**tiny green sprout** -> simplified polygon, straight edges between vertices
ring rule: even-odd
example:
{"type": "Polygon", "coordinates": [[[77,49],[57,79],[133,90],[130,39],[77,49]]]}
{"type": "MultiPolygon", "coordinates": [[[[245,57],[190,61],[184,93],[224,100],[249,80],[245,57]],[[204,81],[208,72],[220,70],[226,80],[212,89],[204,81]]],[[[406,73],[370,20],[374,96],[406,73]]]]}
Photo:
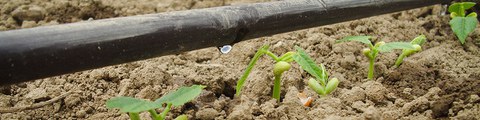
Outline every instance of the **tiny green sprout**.
{"type": "MultiPolygon", "coordinates": [[[[129,114],[131,120],[140,120],[139,112],[148,111],[150,114],[153,120],[164,120],[167,114],[172,107],[181,106],[197,97],[205,87],[201,85],[194,85],[190,87],[182,87],[175,91],[167,94],[160,98],[154,101],[155,102],[134,98],[128,97],[124,97],[124,96],[112,98],[108,100],[106,104],[107,108],[111,109],[115,108],[120,109],[120,112],[125,112],[129,114]],[[158,114],[155,109],[162,108],[165,103],[167,105],[160,115],[158,114]]],[[[176,118],[176,120],[188,120],[187,116],[181,115],[176,118]]]]}
{"type": "Polygon", "coordinates": [[[374,44],[369,40],[373,37],[369,36],[348,36],[341,40],[336,41],[337,43],[355,41],[360,42],[368,45],[369,48],[362,49],[362,53],[369,59],[368,78],[368,79],[373,80],[374,76],[374,63],[378,54],[381,52],[389,52],[395,49],[415,49],[413,45],[407,42],[394,42],[386,43],[382,41],[375,44],[374,44]]]}
{"type": "Polygon", "coordinates": [[[236,91],[236,96],[239,96],[244,83],[254,66],[260,57],[265,54],[269,56],[276,61],[276,62],[273,69],[274,77],[274,85],[273,90],[272,97],[278,100],[279,101],[280,99],[281,77],[284,72],[290,70],[291,66],[289,62],[293,62],[292,56],[295,55],[295,52],[288,52],[278,58],[275,54],[268,50],[269,46],[268,45],[264,45],[258,50],[252,59],[249,63],[244,73],[241,77],[237,82],[236,91]]]}
{"type": "Polygon", "coordinates": [[[334,91],[337,87],[339,83],[339,81],[337,78],[333,78],[329,80],[328,79],[328,74],[323,64],[320,65],[320,67],[315,63],[313,59],[311,59],[309,55],[302,49],[298,47],[295,47],[298,53],[294,55],[293,58],[301,67],[303,69],[306,71],[316,79],[310,78],[308,81],[308,86],[312,89],[318,94],[322,96],[325,96],[329,94],[334,91]]]}
{"type": "Polygon", "coordinates": [[[477,13],[473,12],[467,15],[465,12],[467,11],[465,10],[472,8],[477,3],[471,2],[459,2],[453,4],[449,6],[448,11],[451,13],[450,16],[452,18],[449,23],[450,24],[453,31],[456,35],[461,43],[462,44],[464,44],[466,39],[470,33],[474,31],[478,23],[477,17],[477,13]]]}
{"type": "Polygon", "coordinates": [[[403,62],[404,58],[409,56],[422,50],[421,45],[425,43],[426,42],[426,38],[425,35],[421,35],[417,37],[413,39],[413,40],[409,43],[413,45],[414,49],[403,49],[401,54],[397,59],[395,63],[394,67],[399,67],[402,62],[403,62]]]}

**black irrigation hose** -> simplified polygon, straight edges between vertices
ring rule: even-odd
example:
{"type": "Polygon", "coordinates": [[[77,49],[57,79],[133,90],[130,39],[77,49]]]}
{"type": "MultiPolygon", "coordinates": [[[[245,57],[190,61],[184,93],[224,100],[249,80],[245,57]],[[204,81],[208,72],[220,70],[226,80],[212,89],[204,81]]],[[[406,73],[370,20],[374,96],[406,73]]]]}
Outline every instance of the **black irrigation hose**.
{"type": "Polygon", "coordinates": [[[318,26],[336,23],[388,13],[442,3],[449,3],[451,0],[287,0],[272,2],[220,7],[146,15],[124,17],[60,25],[40,27],[0,32],[0,85],[5,85],[74,72],[112,65],[193,50],[202,48],[232,44],[244,40],[318,26]]]}

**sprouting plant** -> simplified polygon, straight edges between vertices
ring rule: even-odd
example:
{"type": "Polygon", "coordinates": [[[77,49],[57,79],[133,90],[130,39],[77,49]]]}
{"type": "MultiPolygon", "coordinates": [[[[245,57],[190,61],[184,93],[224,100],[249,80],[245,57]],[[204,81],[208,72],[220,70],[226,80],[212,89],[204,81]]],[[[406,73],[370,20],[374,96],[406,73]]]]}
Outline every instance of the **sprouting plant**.
{"type": "MultiPolygon", "coordinates": [[[[199,85],[194,85],[190,87],[182,87],[175,91],[167,94],[160,98],[154,101],[155,102],[135,98],[127,97],[122,96],[113,98],[107,101],[106,105],[108,109],[116,108],[120,109],[120,112],[125,112],[129,114],[131,120],[140,120],[139,113],[141,112],[148,111],[150,114],[153,120],[164,120],[167,114],[172,107],[180,106],[188,102],[197,97],[205,86],[199,85]],[[165,104],[167,105],[160,115],[154,109],[161,108],[165,104]]],[[[187,120],[187,116],[181,115],[176,118],[176,120],[187,120]]]]}
{"type": "Polygon", "coordinates": [[[241,77],[237,83],[236,90],[236,96],[239,96],[244,83],[251,71],[255,64],[261,56],[265,54],[269,56],[276,61],[276,62],[273,69],[274,77],[274,85],[272,97],[278,100],[280,100],[281,77],[283,73],[283,72],[288,71],[291,67],[290,63],[288,63],[293,61],[292,56],[296,53],[294,52],[288,52],[278,58],[275,54],[268,50],[269,46],[268,45],[264,45],[258,50],[248,65],[244,73],[241,77]]]}
{"type": "Polygon", "coordinates": [[[471,2],[458,2],[460,3],[455,3],[449,6],[448,11],[451,13],[450,16],[452,18],[450,22],[449,22],[453,31],[456,35],[462,44],[464,44],[466,39],[470,33],[474,31],[476,27],[478,22],[476,16],[477,18],[477,13],[473,12],[467,15],[465,12],[467,11],[465,10],[472,8],[477,3],[471,2]]]}
{"type": "Polygon", "coordinates": [[[334,90],[336,89],[339,83],[339,81],[337,78],[333,78],[329,80],[328,79],[328,74],[323,64],[320,64],[320,67],[316,64],[304,50],[298,47],[295,47],[298,53],[294,55],[293,58],[301,67],[303,69],[306,71],[316,79],[310,78],[308,82],[308,86],[312,89],[318,94],[324,96],[328,95],[329,94],[334,90]]]}
{"type": "MultiPolygon", "coordinates": [[[[274,75],[275,79],[274,81],[273,98],[280,100],[280,93],[281,77],[283,73],[291,68],[290,62],[295,60],[303,69],[316,78],[316,79],[311,78],[308,82],[310,88],[311,88],[317,93],[323,96],[327,95],[337,88],[338,83],[339,85],[339,81],[337,78],[333,78],[330,80],[328,80],[328,75],[324,66],[319,67],[315,63],[303,49],[296,47],[297,52],[288,52],[283,55],[278,57],[267,49],[269,49],[269,45],[264,45],[258,50],[250,62],[240,79],[237,83],[236,92],[236,96],[239,96],[244,83],[257,61],[261,56],[265,54],[269,56],[276,61],[273,70],[274,75]]],[[[311,99],[307,99],[306,104],[309,100],[311,103],[311,99]]]]}
{"type": "Polygon", "coordinates": [[[369,60],[368,79],[373,80],[374,76],[374,63],[379,52],[389,52],[395,49],[414,49],[413,45],[407,42],[394,42],[386,43],[382,41],[375,44],[374,44],[369,40],[373,37],[369,36],[349,36],[335,42],[339,43],[344,42],[357,41],[368,45],[369,48],[366,48],[362,50],[362,52],[369,60]]]}
{"type": "Polygon", "coordinates": [[[401,54],[397,59],[395,63],[394,67],[399,67],[402,62],[403,62],[404,58],[409,56],[413,54],[422,50],[422,49],[421,45],[425,43],[426,42],[426,38],[425,35],[421,35],[413,39],[410,43],[415,48],[413,49],[403,49],[401,54]]]}

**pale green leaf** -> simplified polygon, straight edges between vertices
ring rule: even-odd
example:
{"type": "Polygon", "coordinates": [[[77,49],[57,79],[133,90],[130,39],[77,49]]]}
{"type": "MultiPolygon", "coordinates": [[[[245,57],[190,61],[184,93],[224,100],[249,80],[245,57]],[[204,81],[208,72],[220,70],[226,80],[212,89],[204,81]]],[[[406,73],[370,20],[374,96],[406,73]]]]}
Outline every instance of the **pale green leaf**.
{"type": "Polygon", "coordinates": [[[205,86],[199,85],[194,85],[190,87],[182,87],[179,89],[173,92],[167,94],[160,98],[155,101],[156,104],[171,103],[172,103],[173,106],[180,106],[192,100],[198,96],[201,92],[205,86]]]}
{"type": "MultiPolygon", "coordinates": [[[[451,5],[448,7],[448,11],[452,13],[454,12],[458,14],[459,13],[464,13],[466,9],[469,9],[473,7],[474,5],[475,7],[475,3],[473,2],[458,2],[460,3],[455,3],[451,5]],[[461,6],[463,6],[463,9],[461,9],[461,6]]],[[[463,15],[462,17],[464,17],[463,15]]]]}
{"type": "Polygon", "coordinates": [[[450,21],[450,25],[451,25],[453,31],[456,35],[462,44],[466,43],[465,42],[465,39],[469,36],[467,35],[474,31],[477,25],[477,19],[473,17],[455,17],[450,21]]]}
{"type": "Polygon", "coordinates": [[[173,120],[188,120],[188,116],[186,115],[181,115],[177,117],[173,120]]]}
{"type": "Polygon", "coordinates": [[[340,82],[337,78],[331,78],[333,79],[329,80],[325,88],[325,93],[328,94],[329,94],[335,90],[340,82]]]}
{"type": "Polygon", "coordinates": [[[310,78],[307,83],[308,83],[308,86],[312,89],[318,94],[322,95],[326,95],[325,90],[325,88],[317,82],[317,80],[312,79],[314,78],[310,78]]]}
{"type": "Polygon", "coordinates": [[[415,49],[412,44],[411,44],[407,42],[389,42],[391,43],[387,43],[379,47],[378,50],[381,52],[389,52],[395,49],[415,49]]]}
{"type": "Polygon", "coordinates": [[[343,40],[338,40],[336,41],[337,43],[344,42],[356,41],[361,42],[365,44],[372,45],[372,42],[369,40],[373,37],[369,36],[349,36],[342,39],[343,40]]]}
{"type": "Polygon", "coordinates": [[[421,35],[413,39],[410,43],[413,44],[421,45],[425,43],[426,41],[426,36],[425,35],[421,35]]]}
{"type": "Polygon", "coordinates": [[[241,77],[237,82],[236,91],[236,96],[239,96],[241,92],[241,90],[245,81],[248,77],[251,72],[251,71],[256,63],[260,58],[263,55],[268,51],[269,47],[268,45],[264,45],[258,50],[257,51],[254,56],[249,63],[245,71],[241,77]]]}
{"type": "Polygon", "coordinates": [[[294,55],[293,58],[301,67],[303,69],[316,78],[323,85],[325,85],[328,78],[328,76],[326,73],[325,69],[323,69],[316,64],[313,59],[311,59],[309,55],[302,49],[296,46],[295,47],[297,51],[297,54],[294,55]]]}
{"type": "Polygon", "coordinates": [[[126,97],[123,96],[119,97],[111,98],[111,99],[107,101],[106,105],[108,109],[116,108],[120,109],[121,112],[131,112],[136,113],[149,110],[152,109],[154,109],[162,107],[162,105],[160,104],[156,104],[150,101],[143,100],[130,97],[126,97]]]}

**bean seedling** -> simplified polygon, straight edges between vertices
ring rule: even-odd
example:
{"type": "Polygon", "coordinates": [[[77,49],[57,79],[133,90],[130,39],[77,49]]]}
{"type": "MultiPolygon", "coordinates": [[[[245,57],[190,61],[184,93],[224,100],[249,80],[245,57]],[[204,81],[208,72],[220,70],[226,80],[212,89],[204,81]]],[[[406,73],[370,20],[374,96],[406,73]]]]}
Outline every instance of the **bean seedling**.
{"type": "MultiPolygon", "coordinates": [[[[167,94],[153,102],[145,100],[135,98],[127,97],[122,96],[113,98],[107,101],[106,105],[108,109],[116,108],[120,109],[120,112],[124,112],[128,113],[131,120],[140,120],[139,113],[145,111],[149,112],[153,120],[164,120],[167,114],[172,107],[180,106],[188,102],[197,97],[205,86],[198,85],[194,85],[190,87],[182,87],[175,91],[167,94]],[[160,115],[154,109],[161,108],[165,104],[167,105],[160,115]]],[[[176,118],[176,120],[187,120],[187,116],[181,115],[176,118]]]]}
{"type": "Polygon", "coordinates": [[[374,44],[369,40],[373,37],[369,36],[348,36],[341,40],[336,41],[337,43],[355,41],[360,42],[368,45],[369,48],[363,48],[362,52],[369,60],[368,79],[373,80],[374,76],[374,63],[379,52],[389,52],[395,49],[415,49],[413,45],[407,42],[394,42],[386,43],[382,41],[375,44],[374,44]]]}
{"type": "Polygon", "coordinates": [[[294,55],[293,58],[301,67],[303,69],[306,71],[311,75],[315,77],[315,80],[314,78],[310,78],[308,82],[308,86],[312,89],[318,94],[322,96],[325,96],[329,94],[334,90],[336,89],[339,83],[339,81],[337,78],[333,78],[329,80],[328,79],[328,74],[323,64],[320,64],[320,67],[316,64],[304,50],[298,47],[295,47],[298,53],[294,55]]]}
{"type": "Polygon", "coordinates": [[[404,58],[409,56],[422,50],[422,49],[421,45],[425,43],[426,42],[426,38],[425,35],[421,35],[413,39],[410,43],[415,48],[413,49],[403,49],[401,54],[400,55],[397,59],[395,63],[394,67],[399,67],[402,62],[403,62],[404,58]]]}
{"type": "Polygon", "coordinates": [[[456,35],[462,44],[464,44],[466,39],[470,33],[474,31],[478,23],[477,18],[477,13],[473,12],[467,15],[465,12],[467,11],[465,10],[472,8],[477,3],[471,2],[458,2],[460,3],[455,3],[449,6],[448,11],[451,13],[450,16],[452,18],[449,22],[453,31],[456,35]]]}
{"type": "Polygon", "coordinates": [[[236,96],[239,96],[244,83],[251,71],[254,66],[260,57],[265,54],[269,56],[276,61],[276,62],[273,69],[274,77],[274,85],[272,97],[278,100],[279,102],[280,98],[281,78],[283,72],[288,71],[291,67],[290,63],[288,63],[293,61],[292,56],[296,53],[292,52],[288,52],[278,58],[275,54],[268,50],[269,46],[268,45],[264,45],[258,50],[257,51],[253,58],[248,65],[248,66],[238,82],[237,81],[236,92],[236,96]]]}

